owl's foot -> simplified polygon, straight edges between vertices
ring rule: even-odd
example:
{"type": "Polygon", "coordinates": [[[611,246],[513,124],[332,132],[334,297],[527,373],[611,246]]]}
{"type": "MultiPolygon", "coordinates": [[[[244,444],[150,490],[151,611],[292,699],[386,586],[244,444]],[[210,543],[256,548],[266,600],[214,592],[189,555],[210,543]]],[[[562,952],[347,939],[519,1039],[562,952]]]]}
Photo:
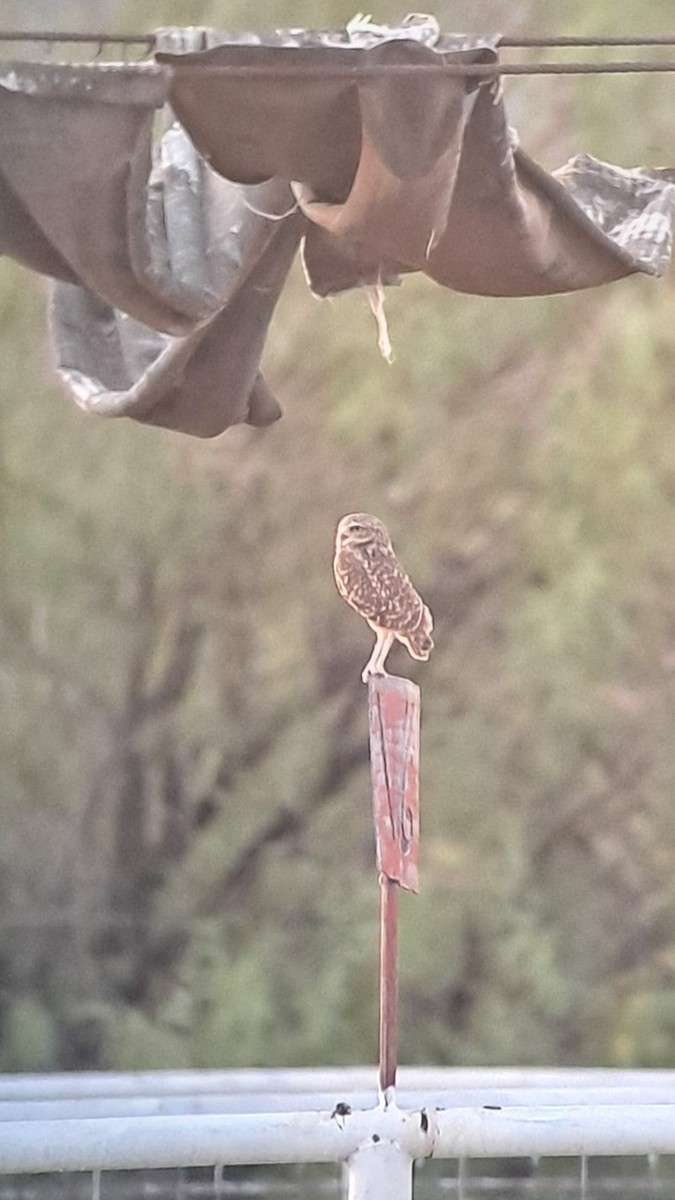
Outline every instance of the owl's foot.
{"type": "Polygon", "coordinates": [[[389,673],[382,667],[380,667],[369,662],[364,669],[361,676],[363,682],[366,683],[371,676],[385,676],[389,673]]]}
{"type": "Polygon", "coordinates": [[[394,640],[394,634],[388,630],[376,628],[376,641],[369,660],[362,673],[362,681],[366,683],[371,675],[386,675],[387,673],[384,666],[387,656],[394,640]]]}

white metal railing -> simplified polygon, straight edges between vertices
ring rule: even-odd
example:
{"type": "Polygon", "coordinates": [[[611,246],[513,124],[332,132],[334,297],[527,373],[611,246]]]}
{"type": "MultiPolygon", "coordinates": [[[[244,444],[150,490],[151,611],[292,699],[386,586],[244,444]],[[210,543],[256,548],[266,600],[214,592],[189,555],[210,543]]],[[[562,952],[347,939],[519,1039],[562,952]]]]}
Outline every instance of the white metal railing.
{"type": "Polygon", "coordinates": [[[675,1154],[675,1071],[401,1069],[395,1103],[378,1103],[374,1068],[334,1070],[226,1071],[0,1076],[0,1172],[16,1174],[61,1171],[89,1171],[314,1162],[347,1164],[349,1200],[408,1200],[412,1195],[412,1165],[415,1160],[449,1158],[645,1155],[675,1154]]]}

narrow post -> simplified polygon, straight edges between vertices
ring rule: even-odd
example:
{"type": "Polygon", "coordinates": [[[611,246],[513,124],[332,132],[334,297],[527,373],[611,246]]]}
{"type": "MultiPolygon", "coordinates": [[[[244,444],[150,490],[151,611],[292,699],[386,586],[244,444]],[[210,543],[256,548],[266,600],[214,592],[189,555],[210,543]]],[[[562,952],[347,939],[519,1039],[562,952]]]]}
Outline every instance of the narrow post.
{"type": "Polygon", "coordinates": [[[379,1088],[386,1101],[390,1099],[396,1082],[398,1021],[398,973],[397,952],[398,930],[398,887],[417,892],[418,888],[419,826],[419,747],[420,691],[410,680],[389,676],[372,676],[369,680],[369,722],[371,769],[377,864],[379,871],[380,898],[379,1045],[379,1088]]]}
{"type": "Polygon", "coordinates": [[[397,1067],[398,1015],[398,970],[397,965],[398,919],[398,884],[381,872],[379,877],[380,891],[380,977],[379,1020],[379,1089],[381,1094],[386,1096],[389,1090],[395,1088],[397,1067]]]}

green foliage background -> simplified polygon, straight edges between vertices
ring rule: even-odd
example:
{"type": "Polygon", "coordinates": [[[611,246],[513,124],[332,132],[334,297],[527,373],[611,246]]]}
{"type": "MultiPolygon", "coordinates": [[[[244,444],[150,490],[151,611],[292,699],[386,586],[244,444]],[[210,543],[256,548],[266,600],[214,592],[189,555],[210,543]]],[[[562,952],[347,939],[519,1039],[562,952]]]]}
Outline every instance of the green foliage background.
{"type": "MultiPolygon", "coordinates": [[[[0,266],[0,762],[0,1069],[348,1063],[375,1057],[376,901],[369,809],[365,700],[359,674],[370,636],[336,596],[330,568],[334,524],[349,509],[372,509],[388,522],[401,556],[435,613],[438,649],[420,670],[396,650],[391,665],[424,683],[422,894],[402,901],[402,1059],[420,1063],[568,1063],[675,1066],[675,409],[673,394],[675,294],[671,283],[636,278],[591,293],[549,299],[500,301],[452,295],[414,276],[387,297],[395,365],[380,360],[371,317],[360,294],[318,304],[295,269],[278,308],[264,366],[287,411],[283,421],[263,432],[239,427],[212,443],[83,416],[54,385],[46,339],[46,284],[5,259],[0,266]]],[[[548,168],[581,149],[626,165],[675,163],[674,79],[654,77],[509,81],[505,97],[524,146],[548,168]]],[[[614,4],[440,4],[443,27],[549,33],[644,32],[644,5],[624,0],[614,4]]],[[[152,2],[143,5],[143,25],[204,22],[226,27],[336,24],[352,16],[352,3],[221,4],[152,2]]],[[[86,4],[49,5],[49,23],[90,25],[86,4]]],[[[108,28],[138,28],[138,7],[107,2],[108,28]]],[[[649,32],[672,32],[670,3],[653,0],[649,32]]],[[[405,13],[385,0],[375,17],[396,21],[405,13]]]]}

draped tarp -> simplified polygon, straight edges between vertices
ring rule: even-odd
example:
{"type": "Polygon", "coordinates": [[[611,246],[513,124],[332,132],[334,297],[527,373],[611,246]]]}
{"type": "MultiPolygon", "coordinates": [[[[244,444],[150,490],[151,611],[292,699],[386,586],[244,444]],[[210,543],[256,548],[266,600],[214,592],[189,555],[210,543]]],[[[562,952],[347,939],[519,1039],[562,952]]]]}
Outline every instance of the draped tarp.
{"type": "Polygon", "coordinates": [[[551,175],[526,156],[508,122],[498,77],[456,76],[437,69],[445,64],[497,64],[497,38],[443,36],[428,17],[390,30],[359,21],[334,34],[308,31],[230,38],[206,30],[160,31],[156,64],[10,64],[0,69],[0,250],[56,279],[53,324],[60,373],[81,406],[210,437],[238,420],[264,425],[281,412],[259,369],[269,321],[299,244],[310,286],[321,297],[353,287],[391,283],[417,270],[456,291],[496,296],[542,295],[596,286],[636,272],[661,274],[670,260],[675,171],[624,170],[582,155],[551,175]]]}
{"type": "Polygon", "coordinates": [[[310,285],[321,295],[419,270],[454,290],[497,296],[548,294],[596,286],[637,271],[658,273],[668,260],[675,187],[662,173],[625,172],[585,157],[552,177],[518,148],[514,131],[509,127],[497,77],[483,81],[422,70],[413,75],[331,76],[331,68],[369,68],[389,65],[496,62],[496,50],[487,44],[457,50],[447,36],[433,48],[412,41],[390,40],[366,49],[325,46],[223,45],[199,53],[157,56],[174,69],[169,91],[173,108],[201,152],[221,175],[247,184],[270,177],[287,179],[309,224],[303,252],[310,285]],[[252,75],[228,74],[227,68],[249,66],[252,75]],[[652,235],[645,243],[646,218],[653,220],[652,235]],[[323,68],[305,78],[303,67],[323,68]],[[601,181],[597,205],[590,198],[601,181]],[[604,220],[607,205],[613,220],[604,220]]]}
{"type": "MultiPolygon", "coordinates": [[[[57,279],[52,314],[58,370],[77,402],[88,411],[124,416],[209,437],[238,421],[264,426],[282,413],[259,368],[267,327],[306,223],[299,213],[277,222],[272,218],[294,207],[289,187],[278,179],[247,188],[227,181],[211,170],[166,108],[168,72],[157,65],[118,66],[15,63],[0,69],[0,250],[57,279]]],[[[163,42],[183,37],[166,33],[163,42]]]]}

